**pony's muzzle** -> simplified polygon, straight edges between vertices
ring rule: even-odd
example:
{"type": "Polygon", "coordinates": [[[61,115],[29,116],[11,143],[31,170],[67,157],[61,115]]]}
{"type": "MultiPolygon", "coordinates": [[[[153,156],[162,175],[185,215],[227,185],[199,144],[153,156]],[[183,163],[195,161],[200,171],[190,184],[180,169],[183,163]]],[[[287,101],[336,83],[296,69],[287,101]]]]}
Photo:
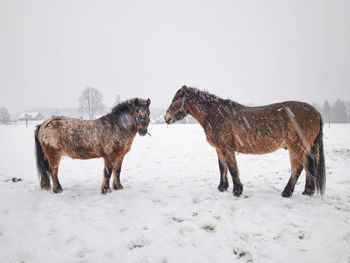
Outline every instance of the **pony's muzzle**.
{"type": "Polygon", "coordinates": [[[148,131],[147,132],[148,127],[149,121],[148,121],[144,119],[139,119],[141,120],[136,121],[136,128],[139,135],[144,136],[146,135],[148,131]]]}
{"type": "Polygon", "coordinates": [[[166,112],[166,114],[164,116],[165,121],[167,124],[171,124],[175,122],[175,120],[172,115],[168,112],[166,112]]]}
{"type": "Polygon", "coordinates": [[[147,128],[138,128],[138,134],[142,136],[145,136],[148,132],[147,128]]]}

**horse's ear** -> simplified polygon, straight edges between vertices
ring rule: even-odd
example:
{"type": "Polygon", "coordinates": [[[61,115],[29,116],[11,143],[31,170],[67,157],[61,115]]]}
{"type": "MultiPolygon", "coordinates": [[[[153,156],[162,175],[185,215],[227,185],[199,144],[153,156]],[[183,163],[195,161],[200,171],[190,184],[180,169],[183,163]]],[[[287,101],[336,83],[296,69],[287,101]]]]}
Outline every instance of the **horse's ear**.
{"type": "Polygon", "coordinates": [[[151,102],[151,101],[148,97],[147,102],[147,106],[149,106],[151,102]]]}
{"type": "Polygon", "coordinates": [[[183,85],[182,88],[185,89],[188,87],[185,85],[183,85]]]}
{"type": "Polygon", "coordinates": [[[139,102],[138,98],[137,97],[134,101],[134,105],[137,106],[138,106],[139,102]]]}

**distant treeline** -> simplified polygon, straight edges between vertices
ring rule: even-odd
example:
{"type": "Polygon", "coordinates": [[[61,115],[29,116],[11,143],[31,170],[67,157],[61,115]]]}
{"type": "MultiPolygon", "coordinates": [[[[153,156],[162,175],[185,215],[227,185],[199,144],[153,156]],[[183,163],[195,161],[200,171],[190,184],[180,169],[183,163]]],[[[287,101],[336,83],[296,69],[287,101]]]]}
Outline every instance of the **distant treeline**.
{"type": "Polygon", "coordinates": [[[349,123],[350,121],[350,101],[344,101],[340,99],[338,99],[332,104],[325,100],[322,106],[316,103],[311,104],[322,114],[324,122],[326,123],[330,122],[335,123],[349,123]]]}

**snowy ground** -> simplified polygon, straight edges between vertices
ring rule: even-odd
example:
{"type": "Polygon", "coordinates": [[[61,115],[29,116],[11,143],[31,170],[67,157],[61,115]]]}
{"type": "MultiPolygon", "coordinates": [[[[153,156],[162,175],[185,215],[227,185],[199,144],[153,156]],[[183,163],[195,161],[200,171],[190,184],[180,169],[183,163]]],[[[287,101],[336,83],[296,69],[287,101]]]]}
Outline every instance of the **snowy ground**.
{"type": "Polygon", "coordinates": [[[207,144],[201,127],[197,125],[152,125],[149,130],[153,137],[136,137],[132,149],[126,157],[122,169],[122,179],[125,189],[104,196],[100,194],[103,164],[101,159],[83,161],[66,158],[61,161],[59,176],[64,192],[60,194],[40,190],[34,162],[34,151],[33,126],[0,126],[0,262],[245,262],[350,262],[350,124],[326,126],[324,130],[327,173],[327,188],[325,197],[314,196],[310,198],[302,195],[305,177],[303,172],[292,198],[283,200],[280,194],[288,180],[290,170],[288,152],[282,149],[272,154],[256,156],[242,154],[237,157],[245,194],[240,198],[232,197],[232,182],[229,191],[222,193],[217,190],[219,172],[215,150],[207,144]],[[23,178],[20,182],[9,181],[12,177],[23,178]]]}

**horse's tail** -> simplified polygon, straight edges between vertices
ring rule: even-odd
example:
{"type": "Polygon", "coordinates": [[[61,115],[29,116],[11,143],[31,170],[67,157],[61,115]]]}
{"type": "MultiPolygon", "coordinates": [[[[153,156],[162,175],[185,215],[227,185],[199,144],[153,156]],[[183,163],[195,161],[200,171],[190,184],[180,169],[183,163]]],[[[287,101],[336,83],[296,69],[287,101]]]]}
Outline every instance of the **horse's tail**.
{"type": "Polygon", "coordinates": [[[50,188],[50,179],[51,169],[49,165],[49,163],[42,150],[42,149],[38,136],[39,130],[41,126],[42,125],[37,125],[35,131],[35,136],[34,134],[35,140],[35,146],[36,162],[38,174],[40,181],[41,188],[48,189],[50,188]]]}
{"type": "Polygon", "coordinates": [[[323,195],[325,191],[326,177],[325,160],[324,156],[323,141],[323,122],[321,118],[320,125],[320,130],[307,156],[308,160],[309,172],[315,184],[316,190],[318,192],[322,195],[323,195]]]}

